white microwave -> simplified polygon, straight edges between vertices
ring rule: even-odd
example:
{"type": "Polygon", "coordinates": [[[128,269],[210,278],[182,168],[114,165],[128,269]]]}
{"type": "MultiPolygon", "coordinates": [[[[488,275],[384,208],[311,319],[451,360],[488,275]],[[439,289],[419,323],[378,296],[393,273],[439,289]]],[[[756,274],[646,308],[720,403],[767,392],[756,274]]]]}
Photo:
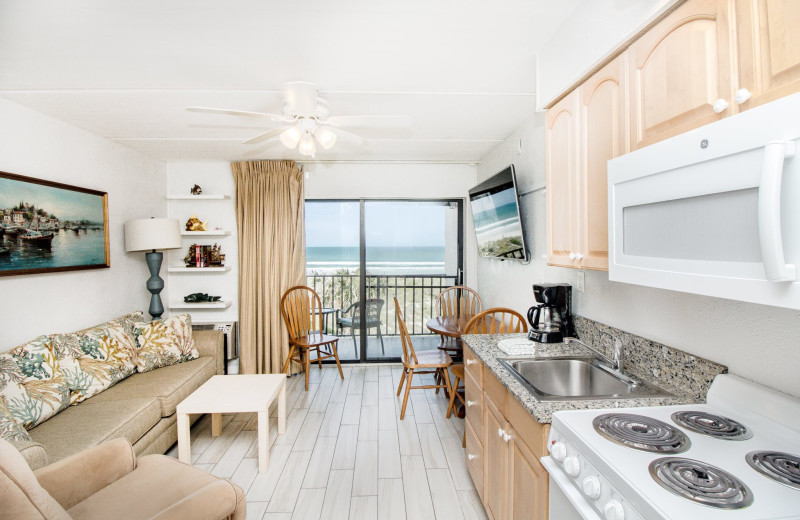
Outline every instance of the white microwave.
{"type": "Polygon", "coordinates": [[[609,280],[796,309],[800,309],[800,285],[797,266],[800,261],[800,99],[800,94],[794,94],[608,161],[609,245],[609,280]]]}

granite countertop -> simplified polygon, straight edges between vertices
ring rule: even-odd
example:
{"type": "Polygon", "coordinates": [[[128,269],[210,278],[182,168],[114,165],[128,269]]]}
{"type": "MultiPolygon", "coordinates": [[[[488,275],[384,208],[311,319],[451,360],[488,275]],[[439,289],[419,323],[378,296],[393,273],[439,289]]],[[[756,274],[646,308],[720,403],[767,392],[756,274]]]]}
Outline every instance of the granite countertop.
{"type": "MultiPolygon", "coordinates": [[[[483,363],[535,419],[541,423],[550,423],[552,413],[561,410],[621,408],[683,404],[702,401],[691,388],[685,388],[686,392],[680,392],[681,388],[655,377],[646,377],[641,371],[629,370],[626,361],[625,374],[670,392],[675,397],[647,397],[627,399],[599,399],[548,401],[540,401],[507,370],[495,358],[522,357],[529,356],[509,356],[496,347],[499,341],[509,338],[525,338],[525,334],[506,334],[504,335],[464,335],[462,339],[483,363]]],[[[561,343],[546,344],[531,342],[536,348],[532,358],[540,358],[564,356],[592,356],[593,353],[576,343],[567,344],[561,343]]]]}

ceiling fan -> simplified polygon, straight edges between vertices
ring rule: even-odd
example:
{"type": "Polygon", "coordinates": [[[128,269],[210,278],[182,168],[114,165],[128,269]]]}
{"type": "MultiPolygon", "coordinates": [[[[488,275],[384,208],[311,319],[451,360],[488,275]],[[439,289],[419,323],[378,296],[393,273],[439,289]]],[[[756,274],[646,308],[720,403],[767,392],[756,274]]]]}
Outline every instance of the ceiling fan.
{"type": "Polygon", "coordinates": [[[329,150],[336,142],[339,136],[352,138],[365,143],[364,137],[343,128],[348,127],[368,128],[373,127],[409,127],[411,120],[408,116],[376,116],[372,115],[350,116],[331,116],[327,100],[319,96],[316,85],[306,82],[289,82],[284,87],[284,98],[280,114],[205,107],[187,107],[187,111],[231,115],[264,119],[283,124],[278,128],[264,132],[244,142],[244,144],[252,144],[261,143],[278,137],[283,145],[290,149],[298,148],[300,154],[306,156],[314,156],[316,152],[316,143],[329,150]]]}

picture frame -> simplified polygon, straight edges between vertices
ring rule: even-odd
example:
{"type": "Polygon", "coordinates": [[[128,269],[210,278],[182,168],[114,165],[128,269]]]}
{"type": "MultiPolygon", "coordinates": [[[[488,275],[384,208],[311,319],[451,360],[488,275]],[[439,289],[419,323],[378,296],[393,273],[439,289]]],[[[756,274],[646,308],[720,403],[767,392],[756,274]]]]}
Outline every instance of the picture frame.
{"type": "Polygon", "coordinates": [[[108,196],[106,192],[0,171],[0,277],[7,276],[106,268],[110,268],[109,228],[108,223],[108,196]]]}

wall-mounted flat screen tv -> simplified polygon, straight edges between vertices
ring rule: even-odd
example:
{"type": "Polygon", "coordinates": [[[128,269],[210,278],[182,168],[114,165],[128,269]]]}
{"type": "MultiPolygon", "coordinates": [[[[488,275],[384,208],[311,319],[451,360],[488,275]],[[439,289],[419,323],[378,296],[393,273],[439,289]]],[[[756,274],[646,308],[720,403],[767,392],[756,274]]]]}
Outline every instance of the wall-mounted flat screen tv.
{"type": "Polygon", "coordinates": [[[500,172],[469,190],[470,205],[477,239],[480,256],[506,259],[528,260],[523,235],[523,229],[520,213],[514,166],[510,165],[500,172]]]}

